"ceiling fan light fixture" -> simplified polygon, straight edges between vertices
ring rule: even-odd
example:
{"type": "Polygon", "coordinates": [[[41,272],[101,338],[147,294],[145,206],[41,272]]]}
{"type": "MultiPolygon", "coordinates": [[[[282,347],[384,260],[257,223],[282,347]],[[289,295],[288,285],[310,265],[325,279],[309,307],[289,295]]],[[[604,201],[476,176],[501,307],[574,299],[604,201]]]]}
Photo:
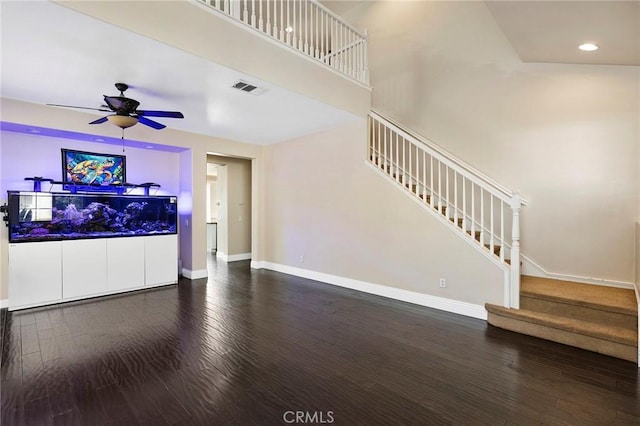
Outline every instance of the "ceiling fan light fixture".
{"type": "Polygon", "coordinates": [[[112,124],[123,129],[131,127],[138,123],[138,119],[135,117],[120,115],[112,115],[107,117],[108,121],[112,124]]]}

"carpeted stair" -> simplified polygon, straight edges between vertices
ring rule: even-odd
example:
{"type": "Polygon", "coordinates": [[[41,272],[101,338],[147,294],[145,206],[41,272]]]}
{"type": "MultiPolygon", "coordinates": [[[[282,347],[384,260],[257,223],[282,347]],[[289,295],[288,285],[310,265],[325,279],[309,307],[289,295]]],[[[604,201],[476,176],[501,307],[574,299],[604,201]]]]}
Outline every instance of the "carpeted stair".
{"type": "Polygon", "coordinates": [[[511,309],[489,304],[484,305],[488,312],[488,322],[497,327],[581,348],[638,363],[638,309],[634,291],[625,289],[585,284],[526,276],[522,276],[520,309],[511,309]]]}

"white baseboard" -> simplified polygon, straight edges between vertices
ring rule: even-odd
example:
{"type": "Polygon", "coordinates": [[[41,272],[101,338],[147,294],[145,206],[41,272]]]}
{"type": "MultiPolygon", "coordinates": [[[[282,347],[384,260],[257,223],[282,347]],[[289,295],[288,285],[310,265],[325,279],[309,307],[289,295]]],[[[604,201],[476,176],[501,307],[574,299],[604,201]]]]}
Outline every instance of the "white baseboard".
{"type": "Polygon", "coordinates": [[[521,260],[522,264],[521,273],[523,275],[567,281],[577,282],[580,283],[605,286],[629,289],[634,289],[634,283],[628,282],[618,281],[592,277],[574,276],[576,275],[555,273],[547,271],[530,258],[524,255],[521,255],[521,260]]]}
{"type": "Polygon", "coordinates": [[[258,269],[267,269],[318,281],[363,292],[436,309],[484,320],[487,320],[487,313],[483,306],[406,290],[371,283],[324,273],[303,269],[265,261],[251,261],[251,268],[258,269]]]}
{"type": "Polygon", "coordinates": [[[9,304],[8,303],[8,299],[0,299],[0,309],[7,308],[9,304]]]}
{"type": "Polygon", "coordinates": [[[229,255],[226,254],[218,251],[217,253],[216,251],[216,257],[226,263],[231,262],[251,259],[252,257],[251,253],[245,253],[229,255]]]}
{"type": "Polygon", "coordinates": [[[198,270],[194,270],[194,271],[184,268],[182,270],[182,274],[184,277],[192,280],[197,279],[206,278],[208,277],[208,273],[207,269],[198,270]]]}

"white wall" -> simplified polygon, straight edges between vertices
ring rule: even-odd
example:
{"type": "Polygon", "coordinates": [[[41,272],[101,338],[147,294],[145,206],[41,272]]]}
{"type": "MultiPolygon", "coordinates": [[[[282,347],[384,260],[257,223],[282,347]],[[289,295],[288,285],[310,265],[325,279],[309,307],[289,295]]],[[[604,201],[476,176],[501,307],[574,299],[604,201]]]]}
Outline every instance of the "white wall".
{"type": "Polygon", "coordinates": [[[265,243],[266,261],[274,263],[465,302],[481,305],[487,302],[503,304],[503,271],[486,258],[364,163],[366,140],[366,125],[363,119],[360,123],[265,147],[265,243]],[[447,278],[448,288],[439,288],[438,280],[442,277],[447,278]]]}
{"type": "Polygon", "coordinates": [[[640,71],[638,67],[522,63],[482,2],[395,1],[391,2],[369,2],[351,10],[350,21],[369,30],[370,68],[374,107],[438,144],[504,185],[519,192],[531,202],[522,212],[522,251],[549,272],[632,283],[634,271],[634,220],[638,215],[640,120],[640,71]]]}

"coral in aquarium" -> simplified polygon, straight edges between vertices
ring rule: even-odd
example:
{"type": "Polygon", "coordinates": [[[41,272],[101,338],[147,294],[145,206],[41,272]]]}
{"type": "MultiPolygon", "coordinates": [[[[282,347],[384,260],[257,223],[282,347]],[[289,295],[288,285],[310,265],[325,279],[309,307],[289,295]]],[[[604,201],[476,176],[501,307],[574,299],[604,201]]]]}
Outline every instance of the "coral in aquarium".
{"type": "Polygon", "coordinates": [[[124,196],[109,197],[74,195],[55,196],[51,214],[52,220],[39,222],[33,221],[27,221],[11,223],[11,241],[38,241],[118,236],[162,234],[163,233],[176,233],[177,208],[174,197],[171,202],[168,197],[143,197],[136,198],[124,196]]]}

